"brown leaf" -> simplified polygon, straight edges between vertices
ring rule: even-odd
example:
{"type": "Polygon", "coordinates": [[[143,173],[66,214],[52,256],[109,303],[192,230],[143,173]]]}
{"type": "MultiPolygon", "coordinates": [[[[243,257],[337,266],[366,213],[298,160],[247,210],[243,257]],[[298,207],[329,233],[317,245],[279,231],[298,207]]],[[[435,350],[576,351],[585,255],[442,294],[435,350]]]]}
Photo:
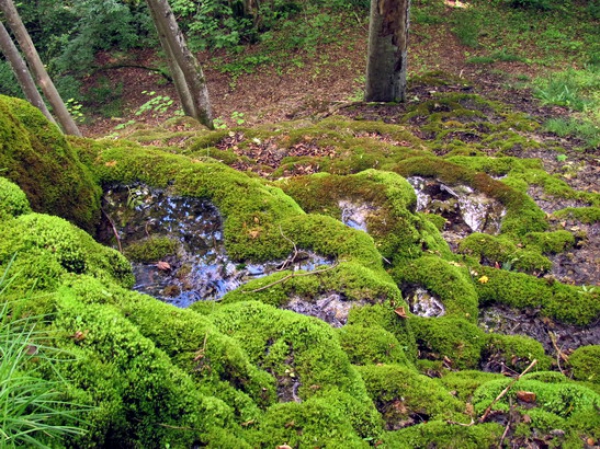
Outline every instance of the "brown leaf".
{"type": "Polygon", "coordinates": [[[256,229],[249,231],[249,234],[252,239],[257,239],[260,234],[260,230],[256,229]]]}
{"type": "Polygon", "coordinates": [[[171,267],[169,263],[164,261],[158,261],[156,265],[157,268],[162,271],[167,271],[171,270],[171,267]]]}
{"type": "Polygon", "coordinates": [[[522,391],[517,391],[516,395],[519,400],[523,402],[530,403],[534,403],[536,399],[536,394],[532,392],[522,391]]]}
{"type": "Polygon", "coordinates": [[[117,165],[117,161],[115,160],[111,160],[113,161],[109,161],[105,163],[105,166],[109,167],[113,167],[117,165]]]}
{"type": "Polygon", "coordinates": [[[27,347],[26,351],[28,355],[36,355],[38,351],[38,347],[34,345],[27,345],[27,347]]]}
{"type": "Polygon", "coordinates": [[[407,314],[405,309],[404,307],[400,307],[396,309],[395,308],[395,313],[400,317],[404,319],[405,319],[407,318],[407,314]]]}
{"type": "Polygon", "coordinates": [[[277,449],[293,449],[292,447],[286,444],[282,445],[277,446],[277,449]]]}

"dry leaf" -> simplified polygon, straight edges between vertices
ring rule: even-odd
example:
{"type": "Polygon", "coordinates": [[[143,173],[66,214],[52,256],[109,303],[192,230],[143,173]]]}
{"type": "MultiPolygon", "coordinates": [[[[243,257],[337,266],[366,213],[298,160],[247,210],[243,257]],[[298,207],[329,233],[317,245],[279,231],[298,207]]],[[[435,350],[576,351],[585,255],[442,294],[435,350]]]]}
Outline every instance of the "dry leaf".
{"type": "Polygon", "coordinates": [[[113,167],[117,165],[117,161],[115,160],[111,160],[113,161],[109,161],[105,163],[105,166],[109,167],[113,167]]]}
{"type": "Polygon", "coordinates": [[[404,307],[400,307],[396,309],[395,308],[395,313],[402,318],[406,319],[407,318],[407,314],[405,309],[404,307]]]}
{"type": "Polygon", "coordinates": [[[167,271],[171,270],[171,268],[170,264],[164,261],[159,261],[156,265],[159,270],[163,271],[167,271]]]}
{"type": "Polygon", "coordinates": [[[277,449],[293,449],[292,447],[286,444],[282,445],[277,446],[277,449]]]}
{"type": "Polygon", "coordinates": [[[252,239],[256,239],[260,234],[260,230],[255,230],[257,229],[249,231],[249,234],[252,239]]]}
{"type": "Polygon", "coordinates": [[[532,392],[522,391],[517,391],[516,395],[519,400],[523,402],[530,403],[534,403],[536,399],[536,394],[532,392]]]}
{"type": "Polygon", "coordinates": [[[488,283],[489,279],[488,277],[484,275],[485,276],[481,276],[478,280],[479,283],[484,284],[488,283]]]}

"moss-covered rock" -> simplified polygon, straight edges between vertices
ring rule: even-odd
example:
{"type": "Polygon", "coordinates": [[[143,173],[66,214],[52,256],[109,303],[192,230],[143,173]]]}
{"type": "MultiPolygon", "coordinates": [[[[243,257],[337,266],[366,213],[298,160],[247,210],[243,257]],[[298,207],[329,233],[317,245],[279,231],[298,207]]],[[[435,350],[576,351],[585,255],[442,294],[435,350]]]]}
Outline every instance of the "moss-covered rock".
{"type": "Polygon", "coordinates": [[[433,419],[444,419],[462,422],[468,422],[469,418],[465,413],[465,403],[455,398],[442,386],[428,377],[420,374],[413,368],[395,365],[384,365],[380,366],[371,365],[358,367],[369,394],[385,421],[387,430],[395,430],[433,419]]]}
{"type": "Polygon", "coordinates": [[[600,345],[591,345],[589,346],[583,346],[574,351],[569,357],[569,363],[573,370],[573,377],[578,380],[600,384],[600,345]]]}
{"type": "Polygon", "coordinates": [[[26,195],[17,185],[5,178],[0,177],[0,220],[5,220],[25,213],[32,212],[26,195]]]}
{"type": "Polygon", "coordinates": [[[544,371],[550,368],[552,364],[552,359],[546,355],[543,346],[538,341],[524,336],[514,335],[508,335],[490,334],[488,342],[483,352],[483,358],[486,364],[490,368],[496,368],[500,370],[507,368],[517,372],[522,372],[535,360],[537,360],[536,369],[544,371]]]}
{"type": "Polygon", "coordinates": [[[17,257],[10,267],[9,275],[18,274],[18,278],[12,283],[12,288],[23,292],[31,288],[52,290],[60,285],[62,278],[69,275],[86,274],[128,287],[132,286],[134,281],[129,262],[122,255],[115,251],[97,244],[88,234],[63,219],[42,214],[30,213],[0,223],[0,270],[6,268],[16,253],[17,257]]]}
{"type": "Polygon", "coordinates": [[[56,126],[47,121],[39,110],[23,100],[0,96],[0,170],[3,176],[18,184],[25,193],[34,211],[50,213],[68,219],[89,232],[93,232],[100,217],[100,189],[87,168],[79,161],[77,153],[62,135],[56,126]]]}
{"type": "Polygon", "coordinates": [[[415,317],[411,318],[412,325],[422,357],[434,360],[442,360],[447,359],[453,368],[464,369],[473,369],[478,367],[482,355],[482,351],[488,340],[488,335],[475,325],[464,319],[444,316],[437,318],[427,318],[415,317]]]}
{"type": "Polygon", "coordinates": [[[408,361],[405,348],[401,345],[396,337],[391,333],[379,326],[367,327],[359,325],[346,325],[339,331],[339,335],[341,346],[348,355],[351,362],[356,365],[381,364],[388,364],[407,365],[408,361]]]}

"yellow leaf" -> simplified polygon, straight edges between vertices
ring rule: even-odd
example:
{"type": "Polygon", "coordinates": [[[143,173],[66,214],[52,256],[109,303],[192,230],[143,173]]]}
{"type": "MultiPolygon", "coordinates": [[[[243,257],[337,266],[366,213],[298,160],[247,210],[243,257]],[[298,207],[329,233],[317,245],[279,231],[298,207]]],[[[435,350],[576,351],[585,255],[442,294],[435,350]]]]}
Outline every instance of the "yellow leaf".
{"type": "Polygon", "coordinates": [[[488,277],[484,275],[485,276],[481,276],[478,280],[481,284],[486,284],[489,280],[489,278],[488,277]]]}

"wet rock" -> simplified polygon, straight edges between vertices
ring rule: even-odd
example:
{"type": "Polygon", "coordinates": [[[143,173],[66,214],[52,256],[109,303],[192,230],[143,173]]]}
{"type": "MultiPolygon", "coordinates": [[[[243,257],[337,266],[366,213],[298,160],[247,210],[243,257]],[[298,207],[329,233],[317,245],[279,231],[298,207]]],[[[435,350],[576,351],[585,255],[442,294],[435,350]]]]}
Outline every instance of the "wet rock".
{"type": "Polygon", "coordinates": [[[421,287],[403,290],[403,296],[408,303],[413,314],[424,317],[439,317],[445,315],[445,308],[441,300],[434,296],[427,290],[421,287]]]}
{"type": "Polygon", "coordinates": [[[316,317],[328,323],[334,327],[341,327],[346,324],[350,310],[354,307],[365,305],[366,301],[351,301],[345,300],[341,294],[333,292],[314,301],[310,301],[299,297],[292,297],[284,308],[305,315],[316,317]]]}
{"type": "Polygon", "coordinates": [[[443,233],[444,238],[449,242],[454,249],[459,240],[474,232],[481,232],[491,234],[499,234],[501,222],[506,212],[505,208],[498,201],[483,194],[475,192],[471,187],[464,185],[448,186],[436,180],[415,176],[406,178],[415,190],[417,197],[417,211],[442,215],[447,221],[443,233]]]}
{"type": "Polygon", "coordinates": [[[342,222],[350,227],[367,232],[367,220],[370,214],[372,214],[375,209],[372,205],[364,204],[358,205],[346,200],[341,200],[339,203],[339,207],[342,212],[342,222]]]}

